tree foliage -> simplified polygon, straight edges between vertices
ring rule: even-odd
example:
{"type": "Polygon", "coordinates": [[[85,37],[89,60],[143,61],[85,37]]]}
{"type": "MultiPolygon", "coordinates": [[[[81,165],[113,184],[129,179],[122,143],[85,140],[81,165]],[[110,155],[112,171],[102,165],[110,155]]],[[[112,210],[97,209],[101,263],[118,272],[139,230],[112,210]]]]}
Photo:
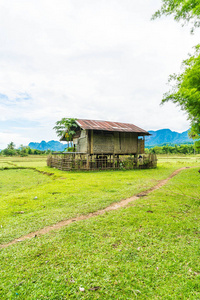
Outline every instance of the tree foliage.
{"type": "Polygon", "coordinates": [[[181,145],[169,146],[171,145],[158,146],[154,146],[154,147],[149,149],[145,149],[146,154],[147,153],[164,154],[194,154],[195,151],[196,153],[200,152],[200,142],[196,141],[195,144],[187,145],[188,144],[181,145]]]}
{"type": "Polygon", "coordinates": [[[72,141],[73,136],[76,132],[76,131],[79,127],[77,123],[76,124],[76,119],[72,118],[62,118],[61,120],[56,122],[56,127],[55,125],[53,129],[55,129],[58,136],[59,137],[63,137],[64,135],[67,141],[72,141]]]}
{"type": "MultiPolygon", "coordinates": [[[[194,55],[190,55],[182,64],[183,68],[183,72],[179,75],[174,74],[169,77],[169,82],[172,87],[170,91],[164,94],[164,99],[163,97],[162,103],[169,101],[169,100],[176,104],[180,106],[182,110],[186,111],[188,114],[188,118],[191,122],[191,130],[189,134],[192,138],[196,139],[200,138],[200,45],[198,45],[194,48],[196,49],[194,55]]],[[[173,15],[174,19],[178,21],[183,20],[185,23],[192,22],[192,32],[195,27],[200,27],[200,0],[162,0],[162,5],[160,9],[154,14],[152,18],[154,19],[163,15],[173,15]]]]}
{"type": "Polygon", "coordinates": [[[160,9],[161,10],[156,11],[151,19],[155,19],[164,15],[168,16],[169,15],[173,15],[174,19],[177,21],[183,20],[184,21],[183,25],[188,22],[192,23],[192,27],[191,31],[193,32],[195,27],[200,27],[200,1],[198,0],[162,0],[162,5],[160,9]]]}
{"type": "Polygon", "coordinates": [[[183,62],[183,72],[179,75],[174,74],[169,77],[169,82],[171,85],[171,90],[164,94],[164,98],[162,99],[162,103],[169,101],[169,100],[176,104],[180,106],[182,110],[186,111],[188,114],[188,118],[191,122],[192,129],[189,136],[199,138],[198,134],[200,134],[200,44],[194,48],[196,48],[195,54],[191,56],[183,62]]]}

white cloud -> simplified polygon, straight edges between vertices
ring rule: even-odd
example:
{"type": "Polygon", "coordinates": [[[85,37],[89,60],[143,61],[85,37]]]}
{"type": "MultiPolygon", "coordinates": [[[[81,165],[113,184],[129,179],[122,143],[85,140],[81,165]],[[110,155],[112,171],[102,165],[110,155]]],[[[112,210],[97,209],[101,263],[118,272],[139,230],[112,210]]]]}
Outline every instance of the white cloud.
{"type": "Polygon", "coordinates": [[[187,57],[187,53],[191,51],[192,46],[198,43],[197,35],[190,35],[189,28],[183,28],[170,18],[150,21],[151,15],[160,7],[160,1],[150,0],[103,0],[99,1],[89,0],[30,0],[8,1],[2,0],[0,4],[0,16],[1,20],[0,35],[0,94],[7,96],[7,100],[0,98],[0,120],[9,121],[21,120],[38,122],[38,125],[30,130],[15,129],[15,138],[19,140],[19,144],[24,141],[36,141],[56,138],[52,128],[57,120],[63,117],[74,117],[94,119],[102,119],[131,122],[146,129],[158,129],[166,127],[174,130],[181,131],[188,129],[189,125],[187,118],[181,111],[172,104],[159,107],[163,93],[169,89],[166,85],[168,75],[174,72],[179,72],[181,61],[187,57]]]}

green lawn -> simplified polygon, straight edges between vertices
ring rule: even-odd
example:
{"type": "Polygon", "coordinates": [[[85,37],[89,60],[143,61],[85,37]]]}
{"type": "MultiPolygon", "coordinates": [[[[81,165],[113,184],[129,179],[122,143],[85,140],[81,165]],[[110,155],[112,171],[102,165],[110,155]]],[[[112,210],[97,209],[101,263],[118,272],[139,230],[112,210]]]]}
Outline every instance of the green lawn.
{"type": "MultiPolygon", "coordinates": [[[[128,207],[107,213],[101,216],[74,223],[50,234],[30,239],[1,250],[0,265],[0,299],[180,299],[200,299],[200,266],[199,262],[200,248],[200,213],[199,209],[200,201],[200,175],[197,168],[185,170],[169,181],[167,185],[145,197],[140,198],[128,207]],[[84,291],[79,290],[84,287],[84,291]]],[[[161,159],[157,169],[146,170],[96,172],[65,172],[47,168],[41,161],[34,164],[41,171],[51,172],[55,175],[49,176],[30,169],[18,170],[0,170],[0,221],[1,243],[4,243],[29,232],[64,219],[98,210],[107,206],[111,203],[133,195],[154,185],[160,180],[169,176],[174,170],[187,165],[200,165],[198,156],[183,159],[161,159]]],[[[30,161],[16,162],[25,166],[30,167],[30,161]]]]}

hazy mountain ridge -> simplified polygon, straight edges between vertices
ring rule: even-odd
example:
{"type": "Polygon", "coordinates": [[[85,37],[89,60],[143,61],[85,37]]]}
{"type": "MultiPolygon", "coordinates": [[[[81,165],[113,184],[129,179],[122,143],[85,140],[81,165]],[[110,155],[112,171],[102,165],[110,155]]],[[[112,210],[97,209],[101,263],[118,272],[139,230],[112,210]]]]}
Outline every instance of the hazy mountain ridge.
{"type": "MultiPolygon", "coordinates": [[[[173,131],[169,129],[162,129],[155,131],[151,131],[150,129],[149,133],[152,135],[150,136],[145,137],[145,146],[149,147],[166,144],[173,144],[171,145],[180,144],[193,143],[193,140],[188,137],[188,131],[187,131],[180,133],[173,131]]],[[[28,146],[32,149],[40,150],[44,151],[45,150],[59,151],[63,151],[68,147],[67,143],[62,143],[58,141],[51,140],[50,142],[43,141],[39,143],[30,142],[28,146]]]]}
{"type": "Polygon", "coordinates": [[[58,141],[56,141],[52,140],[47,142],[45,141],[41,141],[40,143],[34,142],[30,142],[28,146],[32,149],[40,150],[44,151],[46,150],[59,151],[63,151],[67,148],[67,144],[64,144],[58,141]]]}
{"type": "Polygon", "coordinates": [[[176,132],[169,129],[159,129],[161,130],[154,131],[150,131],[148,132],[152,135],[145,138],[145,145],[148,146],[156,146],[165,144],[169,144],[173,145],[177,144],[182,144],[193,143],[193,141],[192,139],[188,137],[188,131],[185,131],[181,133],[176,132]]]}

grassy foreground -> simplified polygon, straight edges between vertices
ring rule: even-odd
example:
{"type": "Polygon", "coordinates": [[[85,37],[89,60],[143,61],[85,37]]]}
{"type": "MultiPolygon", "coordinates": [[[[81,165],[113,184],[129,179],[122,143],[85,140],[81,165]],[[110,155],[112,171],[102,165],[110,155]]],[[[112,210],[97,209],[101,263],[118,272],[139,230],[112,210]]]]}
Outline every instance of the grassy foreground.
{"type": "MultiPolygon", "coordinates": [[[[5,243],[28,233],[69,218],[103,209],[113,203],[136,194],[153,186],[160,180],[166,178],[176,169],[183,166],[188,162],[176,160],[176,163],[166,163],[160,164],[158,169],[121,171],[81,172],[65,172],[46,167],[46,158],[33,158],[35,157],[17,158],[12,157],[10,161],[5,158],[0,160],[0,166],[7,164],[6,169],[3,166],[0,172],[0,244],[5,243]],[[41,172],[53,174],[50,176],[32,169],[34,167],[41,172]],[[26,167],[30,169],[17,169],[26,167]]],[[[197,162],[192,160],[189,164],[194,164],[197,162]]]]}
{"type": "MultiPolygon", "coordinates": [[[[0,259],[0,299],[200,299],[200,267],[199,263],[200,247],[200,176],[196,168],[185,170],[174,178],[164,187],[134,202],[131,206],[80,222],[74,223],[50,234],[25,241],[1,250],[0,259]]],[[[199,159],[195,157],[192,161],[185,160],[163,161],[156,170],[121,171],[108,172],[76,173],[53,171],[54,175],[50,176],[41,174],[32,170],[4,170],[0,172],[1,180],[1,219],[0,224],[3,243],[21,235],[66,217],[87,213],[107,206],[111,203],[130,196],[155,184],[159,180],[167,177],[173,170],[185,165],[199,165],[199,159]],[[42,206],[48,207],[48,215],[42,206]],[[15,213],[19,209],[25,213],[15,213]]],[[[44,171],[48,171],[40,161],[39,168],[44,171]]]]}

